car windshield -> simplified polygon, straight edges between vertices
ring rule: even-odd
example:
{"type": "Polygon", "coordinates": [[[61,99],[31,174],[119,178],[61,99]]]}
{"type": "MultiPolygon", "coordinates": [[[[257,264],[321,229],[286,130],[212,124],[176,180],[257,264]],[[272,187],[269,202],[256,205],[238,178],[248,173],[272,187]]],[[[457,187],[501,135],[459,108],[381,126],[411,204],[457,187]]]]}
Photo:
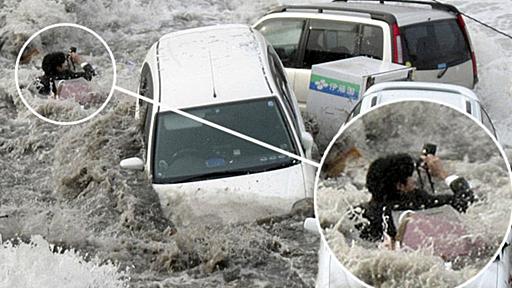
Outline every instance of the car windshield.
{"type": "MultiPolygon", "coordinates": [[[[260,172],[287,167],[298,163],[298,161],[282,154],[190,119],[173,112],[163,112],[158,114],[153,159],[154,183],[177,183],[212,179],[260,172]]],[[[228,103],[184,110],[191,114],[254,138],[294,154],[297,150],[291,139],[290,130],[284,119],[279,103],[275,97],[254,100],[228,103]]]]}
{"type": "Polygon", "coordinates": [[[462,30],[458,25],[455,19],[437,21],[421,23],[403,27],[402,32],[404,35],[404,43],[406,52],[404,60],[409,62],[419,70],[427,70],[442,69],[463,63],[471,59],[470,51],[462,30]]]}

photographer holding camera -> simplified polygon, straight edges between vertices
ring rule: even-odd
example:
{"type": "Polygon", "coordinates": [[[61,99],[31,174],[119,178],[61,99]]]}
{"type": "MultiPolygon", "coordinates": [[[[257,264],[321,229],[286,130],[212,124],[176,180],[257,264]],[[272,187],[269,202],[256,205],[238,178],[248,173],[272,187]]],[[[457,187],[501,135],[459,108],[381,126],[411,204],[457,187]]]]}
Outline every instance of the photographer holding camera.
{"type": "Polygon", "coordinates": [[[419,161],[414,159],[408,154],[394,154],[379,158],[370,164],[366,179],[366,186],[371,194],[370,201],[359,205],[354,208],[355,213],[368,221],[364,223],[360,223],[355,226],[360,232],[360,238],[374,242],[384,240],[386,247],[393,249],[397,234],[397,229],[394,223],[392,211],[419,210],[437,207],[448,204],[461,213],[465,213],[470,204],[475,201],[475,196],[468,183],[464,178],[455,175],[451,175],[444,169],[440,158],[434,155],[435,151],[424,151],[419,161]],[[420,167],[432,176],[443,180],[454,194],[432,194],[422,189],[418,188],[416,179],[413,175],[414,171],[419,171],[420,167]]]}
{"type": "Polygon", "coordinates": [[[38,76],[36,87],[39,93],[43,95],[50,95],[52,92],[55,98],[59,95],[59,87],[61,81],[79,78],[83,78],[91,82],[93,76],[96,76],[96,72],[90,64],[81,60],[81,58],[77,52],[75,47],[71,47],[67,54],[62,52],[53,52],[44,56],[42,63],[42,68],[45,74],[39,77],[38,76]],[[75,72],[75,64],[82,67],[83,71],[75,72]]]}

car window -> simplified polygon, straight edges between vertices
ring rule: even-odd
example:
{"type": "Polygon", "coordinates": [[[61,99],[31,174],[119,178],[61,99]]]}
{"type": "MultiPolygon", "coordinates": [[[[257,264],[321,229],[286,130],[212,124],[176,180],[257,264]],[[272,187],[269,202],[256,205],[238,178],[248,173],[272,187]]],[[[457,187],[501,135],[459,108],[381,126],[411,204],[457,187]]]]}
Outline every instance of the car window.
{"type": "Polygon", "coordinates": [[[353,116],[357,116],[360,112],[362,105],[362,101],[360,101],[355,107],[353,111],[353,116]]]}
{"type": "Polygon", "coordinates": [[[468,101],[466,101],[466,112],[471,115],[472,115],[472,107],[470,102],[468,101]]]}
{"type": "MultiPolygon", "coordinates": [[[[176,183],[202,180],[261,172],[296,165],[298,161],[282,154],[266,148],[177,114],[173,112],[160,112],[157,118],[154,159],[153,157],[154,183],[176,183]]],[[[261,99],[221,104],[189,109],[185,111],[199,117],[262,141],[292,153],[296,154],[296,148],[291,139],[289,129],[284,119],[280,105],[275,96],[261,99]]]]}
{"type": "Polygon", "coordinates": [[[285,67],[294,67],[297,65],[299,54],[299,45],[305,24],[305,20],[297,19],[270,19],[260,24],[257,28],[273,46],[279,56],[285,67]]]}
{"type": "Polygon", "coordinates": [[[300,133],[296,111],[295,111],[292,98],[292,94],[289,88],[286,78],[285,73],[280,63],[277,55],[272,46],[268,46],[269,63],[273,78],[279,90],[279,94],[283,97],[283,101],[286,109],[292,120],[296,132],[300,133]]]}
{"type": "Polygon", "coordinates": [[[470,51],[462,30],[457,23],[455,19],[447,19],[438,21],[428,22],[406,26],[401,28],[405,49],[404,61],[409,62],[419,70],[423,70],[442,69],[451,66],[460,64],[471,59],[470,51]]]}
{"type": "Polygon", "coordinates": [[[381,27],[368,25],[363,25],[362,28],[360,47],[359,55],[377,59],[382,60],[383,54],[383,33],[381,27]]]}
{"type": "Polygon", "coordinates": [[[482,106],[481,109],[480,107],[481,111],[482,122],[485,127],[496,137],[496,132],[493,124],[485,109],[482,106]]]}
{"type": "Polygon", "coordinates": [[[312,20],[309,28],[310,30],[306,45],[303,64],[304,68],[311,68],[311,65],[363,55],[378,59],[382,59],[383,49],[383,36],[382,27],[350,22],[316,20],[312,20]]]}
{"type": "Polygon", "coordinates": [[[371,103],[370,107],[374,107],[377,103],[377,96],[375,96],[371,99],[371,103]]]}
{"type": "Polygon", "coordinates": [[[362,98],[354,107],[349,115],[345,121],[345,123],[346,123],[359,114],[361,110],[362,104],[362,101],[363,103],[362,98]]]}

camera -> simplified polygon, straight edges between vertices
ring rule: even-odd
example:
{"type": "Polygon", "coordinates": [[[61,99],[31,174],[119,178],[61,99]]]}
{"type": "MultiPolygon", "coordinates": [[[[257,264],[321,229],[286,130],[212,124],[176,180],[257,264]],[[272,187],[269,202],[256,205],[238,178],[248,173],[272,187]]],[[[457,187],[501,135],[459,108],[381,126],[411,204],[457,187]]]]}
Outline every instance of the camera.
{"type": "MultiPolygon", "coordinates": [[[[94,68],[89,64],[82,67],[84,69],[85,73],[85,74],[84,78],[89,81],[91,81],[92,77],[97,76],[97,74],[94,68]]],[[[73,69],[73,72],[75,69],[75,63],[71,57],[71,53],[77,53],[77,47],[75,47],[71,46],[68,51],[67,57],[67,61],[72,63],[70,63],[73,69]]]]}
{"type": "MultiPolygon", "coordinates": [[[[437,150],[437,145],[429,143],[425,143],[422,148],[421,153],[422,156],[426,156],[430,154],[433,155],[435,155],[437,150]]],[[[417,160],[417,166],[422,167],[426,167],[423,165],[424,163],[423,159],[419,158],[417,160]]]]}
{"type": "Polygon", "coordinates": [[[423,146],[421,154],[425,156],[429,154],[435,155],[436,154],[437,146],[435,144],[427,143],[423,146]]]}
{"type": "MultiPolygon", "coordinates": [[[[424,185],[424,182],[419,168],[422,167],[427,176],[428,181],[430,185],[433,194],[434,192],[435,194],[435,189],[434,184],[432,180],[432,178],[428,168],[425,164],[423,160],[424,159],[419,158],[417,161],[416,170],[418,174],[421,188],[423,189],[424,185]]],[[[420,153],[424,156],[430,155],[428,154],[434,155],[436,154],[437,146],[434,144],[429,143],[425,143],[420,153]]]]}
{"type": "Polygon", "coordinates": [[[67,60],[71,60],[72,61],[71,57],[71,53],[76,53],[77,51],[77,47],[70,47],[68,51],[66,56],[67,60]]]}

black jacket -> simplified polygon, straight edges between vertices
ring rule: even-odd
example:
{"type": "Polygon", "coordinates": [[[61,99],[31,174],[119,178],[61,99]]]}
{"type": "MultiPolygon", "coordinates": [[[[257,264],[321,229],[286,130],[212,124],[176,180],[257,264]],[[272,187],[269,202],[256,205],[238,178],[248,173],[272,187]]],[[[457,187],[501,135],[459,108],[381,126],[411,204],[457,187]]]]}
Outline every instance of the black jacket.
{"type": "Polygon", "coordinates": [[[443,194],[445,195],[433,195],[423,190],[417,189],[415,191],[407,193],[398,193],[389,198],[384,201],[374,201],[373,199],[356,207],[355,211],[361,216],[369,221],[369,223],[362,223],[355,226],[360,232],[360,238],[371,241],[379,241],[383,239],[383,232],[386,231],[389,236],[393,238],[397,235],[397,230],[393,220],[392,211],[413,210],[419,210],[437,207],[448,204],[455,208],[459,212],[464,213],[470,204],[475,201],[474,194],[465,178],[459,177],[453,181],[450,185],[453,195],[443,194]]]}
{"type": "Polygon", "coordinates": [[[36,87],[39,93],[43,95],[49,95],[52,91],[55,95],[57,92],[57,86],[55,82],[61,80],[67,80],[80,78],[84,78],[89,81],[91,81],[92,77],[96,75],[94,68],[88,63],[82,67],[84,71],[77,72],[69,70],[66,70],[57,74],[49,76],[45,75],[38,77],[36,87]]]}

